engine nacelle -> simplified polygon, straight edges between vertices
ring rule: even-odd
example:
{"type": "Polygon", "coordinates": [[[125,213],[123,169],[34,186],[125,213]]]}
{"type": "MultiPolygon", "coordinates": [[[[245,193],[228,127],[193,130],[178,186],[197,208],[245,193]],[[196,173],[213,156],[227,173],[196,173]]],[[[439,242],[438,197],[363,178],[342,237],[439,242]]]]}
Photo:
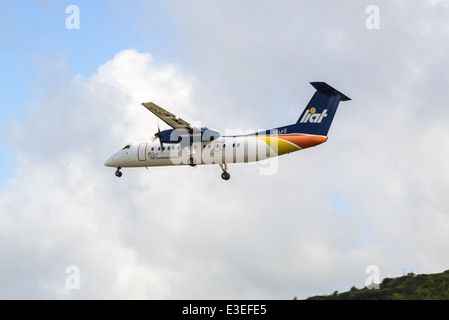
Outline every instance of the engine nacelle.
{"type": "Polygon", "coordinates": [[[184,129],[169,129],[165,130],[155,133],[155,137],[159,137],[162,143],[178,143],[182,142],[190,144],[192,142],[201,140],[201,142],[209,142],[217,139],[222,135],[218,131],[212,130],[205,127],[200,130],[195,130],[191,133],[184,129]]]}
{"type": "Polygon", "coordinates": [[[203,128],[201,128],[201,141],[204,142],[209,142],[218,139],[221,135],[219,132],[205,127],[203,128]]]}

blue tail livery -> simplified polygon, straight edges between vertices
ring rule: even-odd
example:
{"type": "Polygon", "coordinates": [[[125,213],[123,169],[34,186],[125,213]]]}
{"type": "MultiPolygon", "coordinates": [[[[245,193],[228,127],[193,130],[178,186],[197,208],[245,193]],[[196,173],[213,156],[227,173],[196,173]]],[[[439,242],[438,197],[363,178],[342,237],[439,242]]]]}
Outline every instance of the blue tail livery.
{"type": "Polygon", "coordinates": [[[310,84],[317,90],[296,123],[296,129],[298,133],[312,134],[324,136],[328,136],[327,135],[340,101],[345,101],[352,100],[340,92],[324,82],[311,82],[310,84]]]}

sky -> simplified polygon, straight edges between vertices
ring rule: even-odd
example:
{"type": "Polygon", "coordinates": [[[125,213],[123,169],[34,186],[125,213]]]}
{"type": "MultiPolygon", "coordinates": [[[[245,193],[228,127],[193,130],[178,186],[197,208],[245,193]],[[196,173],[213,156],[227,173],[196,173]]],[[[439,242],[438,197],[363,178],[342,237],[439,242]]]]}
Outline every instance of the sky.
{"type": "Polygon", "coordinates": [[[449,0],[400,1],[307,1],[287,0],[141,1],[137,0],[95,1],[0,1],[0,253],[0,299],[294,299],[364,287],[367,279],[377,278],[396,277],[408,273],[436,273],[449,269],[449,252],[444,249],[449,240],[449,204],[446,197],[449,178],[449,109],[445,100],[449,77],[445,69],[449,48],[449,0]],[[218,165],[123,169],[120,180],[103,162],[129,142],[149,141],[157,130],[157,119],[139,104],[150,100],[188,121],[225,132],[274,128],[296,122],[314,92],[311,81],[324,81],[353,99],[340,104],[325,144],[262,163],[229,165],[230,181],[223,181],[218,165]],[[66,19],[71,19],[70,4],[79,8],[79,29],[68,29],[66,19]],[[262,174],[268,166],[275,169],[269,174],[262,174]],[[367,8],[376,5],[377,15],[367,8]],[[376,29],[366,22],[377,22],[376,29]]]}

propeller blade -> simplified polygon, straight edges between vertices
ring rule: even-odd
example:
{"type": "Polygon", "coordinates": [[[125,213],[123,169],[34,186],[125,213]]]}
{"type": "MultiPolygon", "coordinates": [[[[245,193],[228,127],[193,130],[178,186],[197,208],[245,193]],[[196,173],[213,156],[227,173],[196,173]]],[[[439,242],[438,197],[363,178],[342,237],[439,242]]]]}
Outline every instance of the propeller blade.
{"type": "Polygon", "coordinates": [[[158,128],[158,132],[154,135],[159,138],[160,146],[161,146],[161,150],[163,150],[163,144],[161,138],[161,133],[159,125],[159,123],[157,123],[158,128]]]}

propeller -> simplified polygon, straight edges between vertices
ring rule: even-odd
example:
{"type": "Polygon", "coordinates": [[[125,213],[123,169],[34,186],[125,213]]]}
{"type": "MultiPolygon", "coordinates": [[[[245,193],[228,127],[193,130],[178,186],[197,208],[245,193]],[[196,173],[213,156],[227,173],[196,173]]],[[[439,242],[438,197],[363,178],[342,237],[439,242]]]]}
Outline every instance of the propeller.
{"type": "Polygon", "coordinates": [[[163,144],[161,138],[161,133],[158,121],[157,124],[158,130],[157,134],[156,132],[154,136],[158,138],[160,143],[161,149],[162,151],[163,149],[163,144]]]}

